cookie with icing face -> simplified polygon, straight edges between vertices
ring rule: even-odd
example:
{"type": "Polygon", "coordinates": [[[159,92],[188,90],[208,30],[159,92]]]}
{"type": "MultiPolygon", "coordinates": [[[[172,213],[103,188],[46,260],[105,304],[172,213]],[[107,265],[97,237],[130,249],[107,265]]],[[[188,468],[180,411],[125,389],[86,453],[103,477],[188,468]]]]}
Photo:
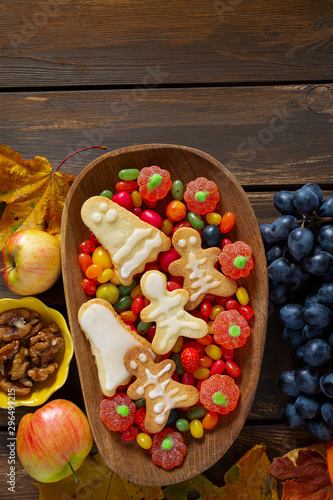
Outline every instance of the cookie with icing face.
{"type": "Polygon", "coordinates": [[[153,226],[143,221],[126,209],[105,197],[95,196],[88,199],[83,205],[81,211],[81,217],[84,223],[94,234],[103,247],[108,250],[120,283],[126,286],[131,284],[134,275],[140,273],[144,270],[146,263],[156,261],[159,252],[168,250],[171,245],[170,239],[161,231],[153,226]]]}
{"type": "Polygon", "coordinates": [[[145,426],[148,431],[152,433],[160,432],[165,426],[171,409],[178,408],[190,407],[196,404],[199,398],[199,391],[193,386],[185,385],[175,381],[171,378],[176,368],[175,362],[170,359],[166,359],[158,363],[155,363],[150,352],[147,348],[138,346],[130,348],[126,353],[124,357],[124,363],[127,369],[137,379],[128,387],[127,394],[131,399],[136,400],[140,398],[144,398],[146,402],[146,409],[145,426]]]}
{"type": "Polygon", "coordinates": [[[212,247],[207,249],[202,249],[202,242],[200,234],[193,228],[184,227],[175,231],[172,240],[173,247],[180,254],[181,258],[172,262],[167,269],[171,275],[184,277],[183,288],[189,292],[189,300],[185,308],[190,311],[195,309],[201,302],[206,294],[209,293],[219,296],[224,297],[232,296],[236,291],[237,287],[237,282],[225,276],[214,267],[222,250],[216,247],[212,247]]]}
{"type": "Polygon", "coordinates": [[[152,349],[158,354],[166,354],[173,348],[179,336],[183,336],[191,338],[200,338],[205,336],[208,332],[208,327],[206,322],[193,316],[184,309],[185,304],[189,301],[189,295],[187,291],[183,289],[178,289],[168,292],[166,284],[166,277],[163,273],[153,270],[145,273],[142,277],[140,283],[142,293],[150,300],[150,304],[141,311],[140,316],[144,322],[156,322],[156,332],[152,342],[152,349]]]}

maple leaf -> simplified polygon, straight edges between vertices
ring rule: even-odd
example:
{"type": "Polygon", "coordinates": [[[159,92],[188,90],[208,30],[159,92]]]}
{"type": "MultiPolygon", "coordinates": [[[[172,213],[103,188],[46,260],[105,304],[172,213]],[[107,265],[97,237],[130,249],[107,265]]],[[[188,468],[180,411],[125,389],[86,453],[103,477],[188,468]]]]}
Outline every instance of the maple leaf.
{"type": "Polygon", "coordinates": [[[61,217],[66,196],[75,178],[74,176],[53,171],[51,166],[47,159],[37,156],[33,159],[28,161],[22,159],[20,155],[8,146],[0,145],[0,214],[2,213],[0,221],[0,249],[1,251],[8,237],[16,231],[33,228],[46,231],[56,236],[60,234],[61,217]]]}
{"type": "Polygon", "coordinates": [[[264,445],[254,445],[235,465],[234,464],[224,476],[225,482],[225,486],[221,487],[214,486],[211,482],[202,475],[197,476],[187,481],[175,485],[169,486],[163,490],[164,496],[169,500],[187,500],[189,492],[195,491],[201,496],[197,499],[212,500],[222,499],[227,500],[278,500],[277,486],[275,480],[269,473],[269,469],[270,463],[266,454],[264,445]]]}
{"type": "Polygon", "coordinates": [[[76,472],[79,482],[77,484],[73,475],[55,483],[33,483],[39,488],[39,500],[66,500],[82,498],[92,498],[95,500],[143,500],[161,500],[163,496],[161,487],[150,487],[137,485],[120,477],[107,466],[99,453],[93,456],[88,455],[81,466],[76,472]]]}
{"type": "Polygon", "coordinates": [[[326,449],[324,444],[316,444],[303,448],[295,449],[280,457],[274,459],[269,469],[272,474],[279,479],[286,480],[283,484],[283,493],[282,500],[290,500],[294,499],[305,500],[332,500],[333,496],[333,487],[330,480],[327,467],[326,454],[326,449]]]}

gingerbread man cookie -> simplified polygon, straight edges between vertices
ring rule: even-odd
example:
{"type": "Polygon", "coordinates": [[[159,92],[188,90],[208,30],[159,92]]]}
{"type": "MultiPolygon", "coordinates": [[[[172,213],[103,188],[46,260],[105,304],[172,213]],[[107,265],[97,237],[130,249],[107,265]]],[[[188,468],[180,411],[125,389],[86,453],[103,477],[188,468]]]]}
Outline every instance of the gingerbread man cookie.
{"type": "Polygon", "coordinates": [[[81,210],[81,217],[86,226],[94,233],[98,240],[108,251],[114,265],[117,276],[121,284],[126,286],[131,284],[133,279],[133,275],[140,273],[144,270],[146,263],[155,261],[159,253],[169,249],[171,245],[170,239],[161,231],[153,226],[145,222],[123,207],[105,197],[98,196],[94,196],[85,201],[81,210]]]}
{"type": "Polygon", "coordinates": [[[124,363],[128,371],[137,378],[128,388],[127,393],[131,399],[136,400],[140,398],[144,398],[146,402],[146,411],[145,426],[148,431],[152,433],[160,432],[165,426],[171,409],[176,408],[190,407],[196,404],[199,398],[199,391],[193,386],[185,385],[175,381],[171,378],[176,368],[174,360],[166,359],[157,364],[154,361],[150,352],[146,347],[136,346],[127,350],[124,359],[124,363]]]}
{"type": "Polygon", "coordinates": [[[145,273],[142,277],[140,283],[143,294],[151,301],[149,305],[142,310],[140,314],[141,319],[146,322],[156,322],[156,332],[152,342],[152,349],[158,354],[166,354],[172,349],[179,336],[183,336],[193,338],[200,338],[205,336],[209,330],[206,322],[189,314],[184,308],[189,299],[189,295],[187,291],[183,289],[178,289],[168,292],[166,284],[166,277],[163,273],[153,270],[145,273]]]}
{"type": "Polygon", "coordinates": [[[190,310],[194,310],[203,299],[206,293],[210,293],[215,295],[224,297],[231,296],[236,292],[237,287],[237,283],[220,272],[214,267],[222,250],[216,247],[212,247],[207,249],[202,249],[201,245],[202,243],[200,235],[195,229],[184,227],[175,231],[172,240],[173,247],[181,256],[181,258],[172,262],[169,266],[168,271],[175,276],[184,276],[184,280],[183,287],[189,292],[189,301],[184,309],[190,310]]]}

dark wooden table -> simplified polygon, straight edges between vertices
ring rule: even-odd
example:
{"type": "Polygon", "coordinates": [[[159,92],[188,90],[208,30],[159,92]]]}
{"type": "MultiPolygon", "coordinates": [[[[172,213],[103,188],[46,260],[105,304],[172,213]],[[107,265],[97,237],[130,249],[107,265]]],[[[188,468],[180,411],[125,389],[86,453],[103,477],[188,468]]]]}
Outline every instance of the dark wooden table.
{"type": "MultiPolygon", "coordinates": [[[[260,223],[272,221],[278,215],[272,204],[274,193],[282,188],[296,189],[307,182],[318,182],[328,196],[333,188],[332,149],[333,127],[333,4],[332,0],[274,0],[270,2],[263,0],[157,0],[144,1],[125,0],[51,0],[45,1],[1,0],[0,12],[0,142],[12,147],[28,160],[36,155],[46,157],[55,168],[66,155],[82,147],[104,144],[110,150],[129,145],[145,143],[167,143],[191,146],[207,152],[226,165],[245,189],[260,223]]],[[[306,432],[290,431],[281,420],[280,409],[286,398],[278,388],[278,375],[294,366],[294,352],[284,344],[276,306],[270,306],[266,347],[260,380],[253,406],[245,425],[233,446],[205,475],[217,485],[222,485],[224,472],[245,452],[256,443],[265,443],[270,460],[291,449],[311,443],[314,439],[306,432]]],[[[7,439],[7,411],[0,410],[0,495],[2,499],[15,497],[7,489],[8,456],[7,439]]],[[[70,399],[84,408],[76,366],[73,360],[68,381],[53,397],[70,399]]],[[[15,498],[38,499],[38,489],[17,462],[17,485],[15,498]]],[[[62,285],[61,280],[39,298],[67,315],[62,285]]],[[[62,172],[76,174],[100,153],[92,150],[72,158],[62,166],[62,172]]],[[[1,280],[0,297],[14,297],[1,280]]],[[[29,409],[21,408],[16,411],[16,424],[29,409]]]]}

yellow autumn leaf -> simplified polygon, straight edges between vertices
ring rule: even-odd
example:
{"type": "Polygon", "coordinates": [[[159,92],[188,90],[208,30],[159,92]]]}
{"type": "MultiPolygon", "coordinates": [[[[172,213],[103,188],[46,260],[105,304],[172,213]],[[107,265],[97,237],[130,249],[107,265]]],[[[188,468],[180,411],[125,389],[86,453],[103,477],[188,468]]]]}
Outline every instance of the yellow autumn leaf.
{"type": "Polygon", "coordinates": [[[105,500],[143,500],[162,500],[163,496],[161,487],[152,487],[136,485],[122,478],[112,471],[104,462],[100,454],[92,456],[89,454],[81,466],[76,472],[80,483],[76,483],[73,475],[55,483],[35,483],[39,490],[39,500],[66,500],[84,498],[84,499],[105,500]]]}
{"type": "Polygon", "coordinates": [[[9,236],[19,230],[23,230],[32,228],[46,231],[56,236],[60,234],[60,228],[62,212],[66,196],[75,178],[74,176],[53,171],[51,166],[47,159],[37,156],[33,159],[28,161],[22,159],[20,155],[8,146],[0,145],[0,214],[2,213],[0,220],[0,249],[1,251],[9,236]]]}

